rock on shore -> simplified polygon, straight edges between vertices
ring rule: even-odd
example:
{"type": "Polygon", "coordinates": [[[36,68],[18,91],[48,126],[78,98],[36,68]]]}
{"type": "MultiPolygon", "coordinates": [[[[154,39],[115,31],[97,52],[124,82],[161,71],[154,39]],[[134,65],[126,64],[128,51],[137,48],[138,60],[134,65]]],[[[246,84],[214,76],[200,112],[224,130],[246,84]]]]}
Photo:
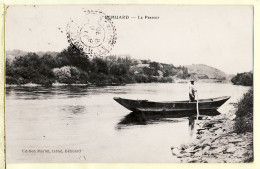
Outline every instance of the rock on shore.
{"type": "Polygon", "coordinates": [[[171,147],[172,154],[178,158],[180,162],[197,163],[234,163],[253,162],[253,133],[238,134],[233,132],[234,120],[235,109],[231,109],[227,114],[223,114],[213,117],[201,117],[201,119],[196,121],[196,128],[198,128],[194,131],[196,134],[196,139],[191,144],[187,145],[182,145],[178,147],[171,147]]]}

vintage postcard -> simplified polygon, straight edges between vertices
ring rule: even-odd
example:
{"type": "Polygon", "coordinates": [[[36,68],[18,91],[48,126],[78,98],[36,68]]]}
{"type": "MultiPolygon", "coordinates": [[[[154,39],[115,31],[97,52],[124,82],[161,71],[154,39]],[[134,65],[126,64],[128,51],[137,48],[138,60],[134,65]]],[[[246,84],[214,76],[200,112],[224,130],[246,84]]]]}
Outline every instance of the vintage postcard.
{"type": "Polygon", "coordinates": [[[254,162],[253,147],[253,43],[254,7],[250,5],[223,5],[219,6],[201,5],[194,6],[160,5],[29,5],[22,6],[10,5],[6,7],[5,24],[5,105],[6,163],[100,163],[107,162],[120,163],[124,162],[153,163],[163,162],[178,163],[250,163],[254,162]]]}

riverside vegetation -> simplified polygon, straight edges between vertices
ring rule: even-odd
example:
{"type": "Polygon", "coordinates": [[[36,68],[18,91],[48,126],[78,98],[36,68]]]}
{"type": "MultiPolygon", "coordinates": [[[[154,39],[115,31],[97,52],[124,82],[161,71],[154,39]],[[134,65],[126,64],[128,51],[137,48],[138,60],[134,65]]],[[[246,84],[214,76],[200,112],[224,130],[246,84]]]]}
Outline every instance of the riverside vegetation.
{"type": "Polygon", "coordinates": [[[253,85],[253,73],[251,72],[245,72],[243,73],[239,73],[231,79],[231,82],[236,85],[251,86],[253,85]]]}
{"type": "MultiPolygon", "coordinates": [[[[228,103],[233,105],[229,112],[225,114],[221,114],[215,117],[201,116],[197,123],[196,135],[196,140],[192,144],[186,145],[182,145],[179,147],[171,147],[172,154],[178,158],[182,162],[188,162],[192,163],[197,162],[207,163],[214,162],[212,163],[219,162],[225,163],[227,162],[234,163],[253,162],[253,95],[253,88],[250,88],[237,103],[228,103]]],[[[253,85],[253,75],[251,72],[238,74],[232,78],[232,83],[247,86],[250,84],[253,85]]]]}
{"type": "Polygon", "coordinates": [[[185,79],[189,76],[187,68],[182,66],[176,67],[171,64],[161,64],[157,62],[152,62],[148,60],[142,60],[140,61],[132,59],[128,57],[123,58],[114,56],[110,56],[103,58],[95,58],[91,59],[82,52],[70,46],[55,56],[47,54],[40,56],[35,53],[28,53],[24,55],[16,57],[12,60],[8,58],[6,60],[6,84],[12,84],[21,85],[29,83],[33,83],[42,85],[49,86],[56,82],[60,83],[71,84],[112,84],[135,83],[164,82],[173,82],[174,78],[185,79]]]}

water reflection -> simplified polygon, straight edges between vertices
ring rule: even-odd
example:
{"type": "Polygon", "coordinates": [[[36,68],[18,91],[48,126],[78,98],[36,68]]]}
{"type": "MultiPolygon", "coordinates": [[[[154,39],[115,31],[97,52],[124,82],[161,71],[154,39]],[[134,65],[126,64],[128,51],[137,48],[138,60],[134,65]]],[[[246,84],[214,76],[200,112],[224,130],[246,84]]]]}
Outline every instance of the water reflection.
{"type": "Polygon", "coordinates": [[[196,117],[195,116],[190,116],[192,117],[188,117],[189,124],[189,128],[191,132],[192,130],[193,132],[195,123],[196,117]]]}
{"type": "MultiPolygon", "coordinates": [[[[166,122],[175,122],[180,121],[178,120],[182,118],[188,119],[190,129],[193,131],[196,118],[196,111],[183,111],[181,112],[136,112],[132,112],[124,117],[123,120],[122,118],[118,124],[118,126],[126,125],[124,126],[133,125],[145,125],[153,123],[166,122]]],[[[212,111],[200,111],[200,117],[205,116],[215,116],[221,114],[216,110],[212,111]]]]}
{"type": "Polygon", "coordinates": [[[12,98],[26,100],[39,100],[46,99],[59,98],[63,99],[68,98],[81,98],[84,96],[102,95],[105,93],[110,94],[108,93],[117,94],[124,94],[129,92],[129,88],[123,88],[124,86],[94,86],[96,87],[90,86],[81,86],[66,85],[62,86],[53,86],[49,87],[41,86],[34,86],[30,87],[22,86],[18,86],[14,87],[10,86],[5,88],[5,93],[7,97],[12,98]]]}
{"type": "Polygon", "coordinates": [[[74,106],[65,106],[60,110],[71,113],[72,114],[82,114],[85,110],[85,106],[78,105],[74,106]]]}

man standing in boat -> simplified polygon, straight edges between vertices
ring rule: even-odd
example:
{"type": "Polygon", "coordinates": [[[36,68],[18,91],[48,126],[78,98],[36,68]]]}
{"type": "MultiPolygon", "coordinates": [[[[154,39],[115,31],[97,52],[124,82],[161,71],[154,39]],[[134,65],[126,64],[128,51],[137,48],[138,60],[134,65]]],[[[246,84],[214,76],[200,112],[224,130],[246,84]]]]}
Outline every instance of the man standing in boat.
{"type": "Polygon", "coordinates": [[[197,92],[197,90],[194,84],[194,80],[192,79],[189,81],[191,82],[189,86],[189,100],[190,102],[194,102],[195,100],[195,92],[197,92]]]}

